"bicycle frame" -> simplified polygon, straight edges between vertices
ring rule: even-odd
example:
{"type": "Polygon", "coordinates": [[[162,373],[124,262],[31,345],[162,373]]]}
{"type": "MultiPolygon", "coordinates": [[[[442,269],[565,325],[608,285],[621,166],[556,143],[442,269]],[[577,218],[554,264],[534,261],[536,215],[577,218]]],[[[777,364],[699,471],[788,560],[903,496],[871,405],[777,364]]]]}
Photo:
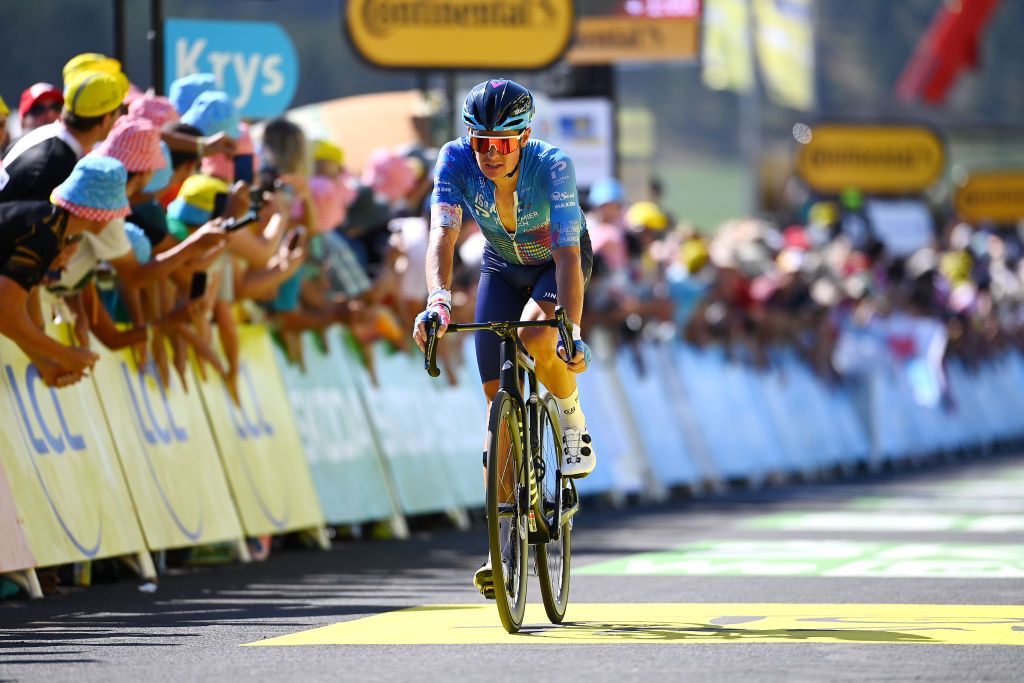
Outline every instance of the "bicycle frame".
{"type": "MultiPolygon", "coordinates": [[[[572,325],[562,306],[557,306],[555,318],[550,320],[452,324],[447,327],[446,333],[460,332],[491,331],[501,337],[500,354],[499,390],[504,390],[513,397],[519,409],[524,456],[523,467],[527,469],[527,481],[535,482],[534,457],[541,445],[533,441],[540,428],[540,399],[535,360],[527,353],[517,333],[517,328],[540,327],[556,327],[566,349],[572,349],[572,325]],[[521,387],[525,384],[529,394],[524,398],[521,387]],[[520,375],[525,372],[527,381],[520,375]]],[[[540,495],[530,501],[529,543],[536,545],[559,539],[559,529],[579,511],[579,498],[572,479],[562,477],[561,472],[556,470],[556,480],[561,486],[556,498],[554,514],[549,518],[544,512],[540,495]]],[[[432,315],[427,326],[427,339],[424,366],[430,376],[436,377],[441,373],[436,364],[436,332],[439,325],[436,315],[432,315]]],[[[538,481],[537,490],[541,488],[538,481]]]]}

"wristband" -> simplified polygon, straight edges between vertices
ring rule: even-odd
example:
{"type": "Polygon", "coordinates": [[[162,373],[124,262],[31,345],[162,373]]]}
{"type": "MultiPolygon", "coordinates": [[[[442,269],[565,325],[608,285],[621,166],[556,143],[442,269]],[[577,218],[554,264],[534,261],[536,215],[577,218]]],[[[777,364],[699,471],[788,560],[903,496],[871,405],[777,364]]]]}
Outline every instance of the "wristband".
{"type": "Polygon", "coordinates": [[[427,307],[428,309],[435,305],[445,305],[450,311],[452,307],[452,296],[451,291],[443,288],[437,288],[430,293],[427,300],[427,307]]]}
{"type": "Polygon", "coordinates": [[[572,337],[574,342],[582,341],[580,325],[576,324],[573,326],[572,337]]]}

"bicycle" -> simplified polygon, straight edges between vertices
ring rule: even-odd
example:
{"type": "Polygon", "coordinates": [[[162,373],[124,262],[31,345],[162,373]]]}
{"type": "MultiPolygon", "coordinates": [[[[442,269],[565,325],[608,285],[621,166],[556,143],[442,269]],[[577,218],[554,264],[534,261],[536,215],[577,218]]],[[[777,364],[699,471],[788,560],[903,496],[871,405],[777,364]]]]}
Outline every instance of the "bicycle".
{"type": "MultiPolygon", "coordinates": [[[[533,544],[544,609],[551,623],[562,623],[569,602],[571,546],[570,539],[574,516],[579,512],[579,498],[574,481],[560,472],[561,435],[556,400],[547,392],[541,397],[534,364],[515,330],[526,327],[556,327],[566,349],[572,349],[572,323],[560,305],[553,320],[500,322],[448,325],[447,333],[487,330],[500,335],[500,382],[489,412],[488,427],[486,512],[494,594],[501,622],[507,633],[516,633],[521,628],[526,604],[528,546],[533,544]],[[525,385],[529,391],[525,400],[522,389],[525,385]]],[[[428,320],[424,366],[431,378],[439,375],[436,358],[438,320],[435,313],[428,320]]]]}

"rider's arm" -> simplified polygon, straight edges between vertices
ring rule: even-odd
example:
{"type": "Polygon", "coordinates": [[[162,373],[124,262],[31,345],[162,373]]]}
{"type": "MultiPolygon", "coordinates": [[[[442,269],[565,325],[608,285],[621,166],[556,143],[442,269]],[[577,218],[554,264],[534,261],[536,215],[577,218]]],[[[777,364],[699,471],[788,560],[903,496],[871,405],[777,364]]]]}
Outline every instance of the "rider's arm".
{"type": "Polygon", "coordinates": [[[459,161],[453,143],[447,143],[440,151],[435,169],[435,182],[430,199],[431,213],[430,227],[426,263],[426,276],[428,291],[432,292],[440,288],[446,290],[450,289],[455,245],[462,225],[462,209],[463,199],[458,178],[459,161]]]}
{"type": "Polygon", "coordinates": [[[558,304],[564,306],[569,317],[578,328],[581,320],[584,296],[584,284],[581,263],[581,253],[579,247],[562,247],[552,252],[556,270],[556,279],[558,298],[558,304]]]}

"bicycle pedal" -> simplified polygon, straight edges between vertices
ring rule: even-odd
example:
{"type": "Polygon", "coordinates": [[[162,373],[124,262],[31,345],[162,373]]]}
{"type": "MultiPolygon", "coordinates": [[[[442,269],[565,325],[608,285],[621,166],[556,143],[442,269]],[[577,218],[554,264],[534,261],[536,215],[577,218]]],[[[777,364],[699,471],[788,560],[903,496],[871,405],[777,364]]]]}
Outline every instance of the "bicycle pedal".
{"type": "Polygon", "coordinates": [[[480,591],[481,595],[486,599],[491,600],[496,600],[496,594],[493,586],[489,586],[491,587],[481,588],[480,591]]]}

